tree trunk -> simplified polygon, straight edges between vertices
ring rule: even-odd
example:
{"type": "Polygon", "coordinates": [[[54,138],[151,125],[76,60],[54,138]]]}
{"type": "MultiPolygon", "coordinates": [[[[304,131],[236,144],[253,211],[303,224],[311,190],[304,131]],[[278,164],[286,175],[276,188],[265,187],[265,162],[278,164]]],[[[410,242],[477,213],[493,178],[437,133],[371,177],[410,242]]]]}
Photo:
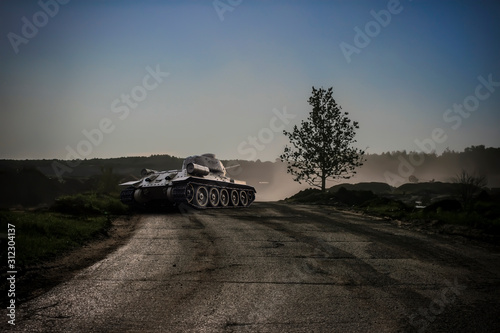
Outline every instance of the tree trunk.
{"type": "Polygon", "coordinates": [[[326,192],[326,177],[324,172],[321,176],[322,180],[322,185],[321,190],[323,193],[326,192]]]}

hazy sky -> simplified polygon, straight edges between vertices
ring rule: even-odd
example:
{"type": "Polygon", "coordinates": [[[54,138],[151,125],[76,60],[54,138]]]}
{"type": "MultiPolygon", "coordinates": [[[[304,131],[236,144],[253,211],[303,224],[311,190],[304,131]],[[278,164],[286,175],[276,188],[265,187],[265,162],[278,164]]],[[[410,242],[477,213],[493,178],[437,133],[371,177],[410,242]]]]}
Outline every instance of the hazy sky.
{"type": "Polygon", "coordinates": [[[396,150],[461,150],[471,145],[500,146],[500,1],[409,1],[260,1],[242,0],[192,1],[42,0],[38,1],[1,1],[0,6],[0,158],[24,159],[81,157],[85,158],[164,154],[180,156],[211,152],[222,158],[274,160],[282,151],[286,138],[280,133],[308,116],[311,87],[334,87],[334,97],[353,120],[359,121],[358,146],[374,153],[396,150]]]}

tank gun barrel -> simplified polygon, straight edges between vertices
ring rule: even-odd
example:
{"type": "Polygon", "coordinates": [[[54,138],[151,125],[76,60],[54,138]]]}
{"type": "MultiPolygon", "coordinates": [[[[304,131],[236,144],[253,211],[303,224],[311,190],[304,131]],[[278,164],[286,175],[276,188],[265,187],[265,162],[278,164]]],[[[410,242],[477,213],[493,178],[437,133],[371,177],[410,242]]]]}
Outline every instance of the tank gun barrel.
{"type": "Polygon", "coordinates": [[[235,164],[237,165],[226,166],[225,168],[226,170],[235,168],[240,167],[240,164],[235,164]]]}

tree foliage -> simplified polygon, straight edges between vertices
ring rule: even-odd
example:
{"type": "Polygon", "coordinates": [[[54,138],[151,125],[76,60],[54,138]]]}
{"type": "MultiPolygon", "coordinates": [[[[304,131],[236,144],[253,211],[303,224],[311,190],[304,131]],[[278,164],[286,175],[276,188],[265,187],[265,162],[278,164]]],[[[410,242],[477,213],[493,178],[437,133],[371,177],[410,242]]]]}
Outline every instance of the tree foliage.
{"type": "Polygon", "coordinates": [[[118,183],[119,179],[119,177],[113,173],[113,167],[109,166],[101,166],[101,170],[102,174],[99,180],[98,185],[98,192],[101,193],[108,193],[106,194],[117,192],[119,191],[118,183]]]}
{"type": "Polygon", "coordinates": [[[312,186],[320,187],[325,192],[327,180],[339,178],[347,179],[356,173],[354,169],[362,165],[364,158],[364,151],[351,147],[355,142],[355,130],[359,128],[358,122],[349,120],[347,112],[342,112],[340,107],[333,98],[333,87],[326,90],[322,88],[317,89],[313,87],[311,96],[308,101],[312,108],[308,118],[302,121],[299,128],[296,124],[291,132],[284,130],[283,132],[289,139],[291,146],[286,145],[280,159],[287,162],[287,172],[295,176],[294,180],[300,183],[304,181],[312,186]]]}
{"type": "Polygon", "coordinates": [[[465,170],[462,170],[452,179],[454,183],[460,184],[458,194],[462,202],[464,209],[468,210],[471,208],[471,204],[473,200],[475,195],[483,188],[487,185],[487,180],[486,176],[482,175],[478,175],[475,173],[470,173],[465,170]]]}

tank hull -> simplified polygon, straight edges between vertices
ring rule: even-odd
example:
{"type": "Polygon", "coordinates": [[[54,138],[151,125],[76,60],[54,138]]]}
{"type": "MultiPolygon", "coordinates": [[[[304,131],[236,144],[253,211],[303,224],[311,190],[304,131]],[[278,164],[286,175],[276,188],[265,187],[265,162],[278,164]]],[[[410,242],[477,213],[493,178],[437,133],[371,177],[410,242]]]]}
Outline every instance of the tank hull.
{"type": "Polygon", "coordinates": [[[121,184],[126,187],[121,193],[121,201],[127,205],[139,207],[187,205],[199,209],[218,209],[241,208],[250,206],[255,199],[255,188],[243,182],[226,177],[225,167],[211,154],[188,157],[183,165],[183,170],[159,171],[144,169],[142,179],[121,184]],[[195,161],[206,165],[195,164],[191,161],[195,161]]]}
{"type": "Polygon", "coordinates": [[[255,199],[255,190],[252,186],[195,178],[190,178],[182,181],[174,182],[170,185],[151,188],[137,188],[132,186],[127,188],[121,192],[121,201],[127,205],[140,207],[177,205],[184,204],[199,209],[214,209],[241,208],[250,206],[255,199]]]}

